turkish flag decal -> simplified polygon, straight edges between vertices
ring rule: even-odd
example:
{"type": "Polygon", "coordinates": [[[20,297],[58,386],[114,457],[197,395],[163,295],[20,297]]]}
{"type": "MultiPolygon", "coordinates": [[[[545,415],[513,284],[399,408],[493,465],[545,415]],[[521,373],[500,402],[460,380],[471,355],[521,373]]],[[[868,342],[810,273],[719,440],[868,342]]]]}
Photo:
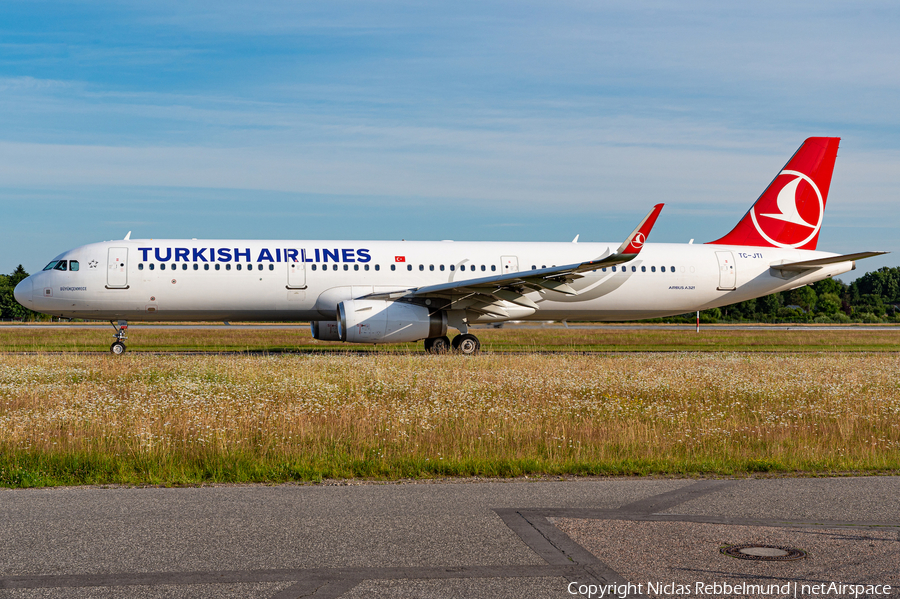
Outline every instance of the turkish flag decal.
{"type": "Polygon", "coordinates": [[[402,263],[406,261],[405,258],[405,256],[395,256],[395,262],[398,263],[402,263]]]}

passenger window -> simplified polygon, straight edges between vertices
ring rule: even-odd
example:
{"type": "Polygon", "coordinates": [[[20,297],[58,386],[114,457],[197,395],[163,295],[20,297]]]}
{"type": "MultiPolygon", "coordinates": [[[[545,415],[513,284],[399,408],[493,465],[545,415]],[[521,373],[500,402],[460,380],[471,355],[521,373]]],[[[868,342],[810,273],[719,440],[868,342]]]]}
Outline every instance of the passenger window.
{"type": "Polygon", "coordinates": [[[216,263],[215,266],[215,270],[220,270],[221,266],[219,263],[216,263]]]}
{"type": "Polygon", "coordinates": [[[311,267],[311,268],[314,272],[317,268],[317,265],[316,264],[312,264],[311,267]]]}
{"type": "Polygon", "coordinates": [[[472,265],[471,265],[470,269],[471,271],[475,271],[476,270],[476,266],[474,264],[472,265]]]}
{"type": "Polygon", "coordinates": [[[419,270],[422,271],[424,271],[425,268],[423,264],[420,264],[419,266],[419,270]]]}
{"type": "Polygon", "coordinates": [[[455,271],[455,265],[451,264],[449,267],[451,272],[455,271]]]}
{"type": "Polygon", "coordinates": [[[440,271],[444,271],[445,269],[445,265],[441,264],[440,267],[439,265],[440,271]]]}
{"type": "Polygon", "coordinates": [[[651,266],[651,272],[656,272],[656,268],[655,266],[651,266]]]}
{"type": "Polygon", "coordinates": [[[240,271],[241,269],[242,271],[242,265],[239,263],[237,263],[236,266],[236,270],[240,271]]]}
{"type": "MultiPolygon", "coordinates": [[[[376,264],[374,268],[376,272],[377,271],[380,271],[380,265],[378,264],[376,264]]],[[[368,266],[367,267],[368,269],[368,266]]]]}
{"type": "MultiPolygon", "coordinates": [[[[208,271],[209,269],[209,265],[210,264],[206,263],[202,266],[204,266],[204,270],[208,271]]],[[[151,268],[152,270],[152,266],[151,264],[151,268]]]]}
{"type": "Polygon", "coordinates": [[[391,270],[394,271],[396,270],[396,266],[395,264],[391,264],[391,270]]]}
{"type": "Polygon", "coordinates": [[[413,269],[412,265],[410,263],[408,266],[407,264],[408,271],[412,271],[413,269]]]}
{"type": "Polygon", "coordinates": [[[54,268],[56,270],[62,271],[66,271],[67,269],[67,262],[66,260],[62,260],[58,262],[54,268]]]}
{"type": "MultiPolygon", "coordinates": [[[[269,264],[269,269],[270,271],[274,270],[274,266],[273,264],[269,264]]],[[[337,267],[335,264],[335,269],[336,271],[337,267]]]]}
{"type": "Polygon", "coordinates": [[[348,264],[344,264],[343,267],[344,270],[347,271],[349,270],[349,266],[348,264]]]}
{"type": "Polygon", "coordinates": [[[182,270],[187,270],[188,268],[188,267],[187,263],[183,263],[182,266],[182,270]]]}
{"type": "Polygon", "coordinates": [[[532,265],[531,269],[534,270],[538,269],[537,268],[536,265],[532,265]]]}
{"type": "Polygon", "coordinates": [[[195,270],[195,271],[199,269],[199,265],[195,263],[194,265],[193,263],[193,270],[195,270]]]}
{"type": "Polygon", "coordinates": [[[359,270],[359,266],[358,264],[354,264],[354,270],[357,271],[359,270]]]}
{"type": "Polygon", "coordinates": [[[544,269],[546,268],[546,265],[542,265],[541,268],[544,269]]]}
{"type": "MultiPolygon", "coordinates": [[[[334,264],[332,270],[337,271],[338,269],[338,265],[336,264],[334,264]]],[[[270,270],[273,270],[274,266],[270,264],[270,270]]]]}
{"type": "Polygon", "coordinates": [[[79,271],[79,262],[72,259],[69,263],[69,267],[70,271],[79,271]]]}
{"type": "Polygon", "coordinates": [[[602,271],[603,272],[607,272],[607,267],[606,269],[605,267],[601,269],[602,271]]]}
{"type": "Polygon", "coordinates": [[[481,265],[481,271],[485,271],[486,269],[485,265],[481,265]]]}
{"type": "Polygon", "coordinates": [[[138,270],[142,270],[144,269],[144,265],[143,263],[139,263],[138,266],[138,270]]]}
{"type": "Polygon", "coordinates": [[[227,264],[226,265],[226,270],[231,270],[231,264],[229,263],[227,264]]]}
{"type": "Polygon", "coordinates": [[[160,270],[165,270],[166,268],[166,264],[164,263],[163,262],[160,266],[160,270]]]}
{"type": "Polygon", "coordinates": [[[670,266],[670,272],[675,272],[675,268],[674,266],[670,266]]]}
{"type": "Polygon", "coordinates": [[[641,272],[646,272],[646,266],[641,266],[641,272]]]}
{"type": "Polygon", "coordinates": [[[491,265],[491,271],[496,271],[496,265],[491,265]]]}
{"type": "Polygon", "coordinates": [[[50,270],[54,268],[56,266],[57,262],[58,261],[52,261],[42,270],[50,270]]]}
{"type": "Polygon", "coordinates": [[[636,272],[637,271],[637,267],[636,266],[632,266],[631,268],[632,272],[636,272]]]}
{"type": "Polygon", "coordinates": [[[154,263],[150,263],[149,265],[149,269],[152,270],[154,270],[155,266],[154,263]]]}
{"type": "Polygon", "coordinates": [[[429,265],[429,269],[430,271],[434,271],[435,269],[434,265],[429,265]]]}

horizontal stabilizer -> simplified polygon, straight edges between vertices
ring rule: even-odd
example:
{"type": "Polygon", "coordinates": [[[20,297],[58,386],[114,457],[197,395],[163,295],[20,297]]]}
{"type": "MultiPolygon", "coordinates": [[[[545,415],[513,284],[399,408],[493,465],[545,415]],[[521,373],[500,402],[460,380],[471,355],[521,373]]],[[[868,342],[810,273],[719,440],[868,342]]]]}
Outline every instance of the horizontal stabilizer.
{"type": "Polygon", "coordinates": [[[771,265],[770,268],[783,271],[798,272],[815,269],[824,266],[838,263],[858,260],[889,253],[882,251],[876,252],[863,252],[851,254],[835,256],[819,259],[782,264],[771,265]]]}

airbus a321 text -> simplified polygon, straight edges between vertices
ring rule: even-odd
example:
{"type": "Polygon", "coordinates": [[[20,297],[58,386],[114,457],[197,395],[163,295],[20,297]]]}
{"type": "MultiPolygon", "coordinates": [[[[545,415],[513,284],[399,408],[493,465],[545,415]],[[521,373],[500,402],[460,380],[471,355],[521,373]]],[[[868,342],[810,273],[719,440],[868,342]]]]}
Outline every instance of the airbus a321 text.
{"type": "Polygon", "coordinates": [[[716,307],[799,287],[855,269],[855,261],[885,252],[865,252],[841,255],[816,250],[840,138],[808,138],[730,233],[706,244],[646,243],[663,205],[658,204],[621,243],[186,240],[129,239],[85,245],[58,255],[42,271],[25,279],[15,288],[15,298],[30,309],[59,317],[110,320],[116,330],[111,352],[123,353],[127,321],[310,321],[315,339],[372,344],[424,341],[427,352],[478,353],[481,343],[469,330],[470,324],[525,320],[615,321],[661,317],[716,307]],[[461,332],[450,341],[448,329],[461,332]]]}

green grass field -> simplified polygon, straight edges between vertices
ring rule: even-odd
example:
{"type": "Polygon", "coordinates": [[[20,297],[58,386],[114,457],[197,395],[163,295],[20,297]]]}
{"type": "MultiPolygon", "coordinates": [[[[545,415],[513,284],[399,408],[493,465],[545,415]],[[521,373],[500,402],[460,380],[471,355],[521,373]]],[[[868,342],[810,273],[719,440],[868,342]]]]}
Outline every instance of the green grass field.
{"type": "Polygon", "coordinates": [[[886,352],[746,353],[702,352],[525,355],[433,356],[420,353],[228,355],[161,355],[135,353],[118,356],[69,353],[0,356],[0,485],[31,486],[70,484],[178,484],[304,481],[351,477],[387,480],[408,477],[553,475],[672,475],[773,473],[795,475],[897,472],[900,468],[900,387],[898,354],[886,352]]]}
{"type": "MultiPolygon", "coordinates": [[[[849,327],[839,330],[819,330],[801,327],[789,331],[782,328],[754,330],[731,330],[704,324],[699,334],[689,328],[674,330],[651,327],[637,329],[591,328],[572,325],[569,329],[535,326],[472,329],[481,339],[483,350],[491,352],[518,351],[538,352],[543,351],[806,351],[864,351],[869,352],[900,351],[900,325],[893,330],[882,330],[886,327],[849,327]]],[[[213,329],[163,328],[152,325],[137,325],[129,329],[128,352],[155,351],[236,351],[273,352],[310,351],[337,352],[375,350],[393,353],[421,350],[422,343],[377,346],[351,345],[336,342],[323,342],[312,339],[307,326],[299,325],[288,329],[266,330],[252,329],[238,325],[213,329]]],[[[25,328],[14,325],[0,326],[0,352],[82,352],[107,351],[111,342],[113,329],[57,328],[25,328]]]]}

